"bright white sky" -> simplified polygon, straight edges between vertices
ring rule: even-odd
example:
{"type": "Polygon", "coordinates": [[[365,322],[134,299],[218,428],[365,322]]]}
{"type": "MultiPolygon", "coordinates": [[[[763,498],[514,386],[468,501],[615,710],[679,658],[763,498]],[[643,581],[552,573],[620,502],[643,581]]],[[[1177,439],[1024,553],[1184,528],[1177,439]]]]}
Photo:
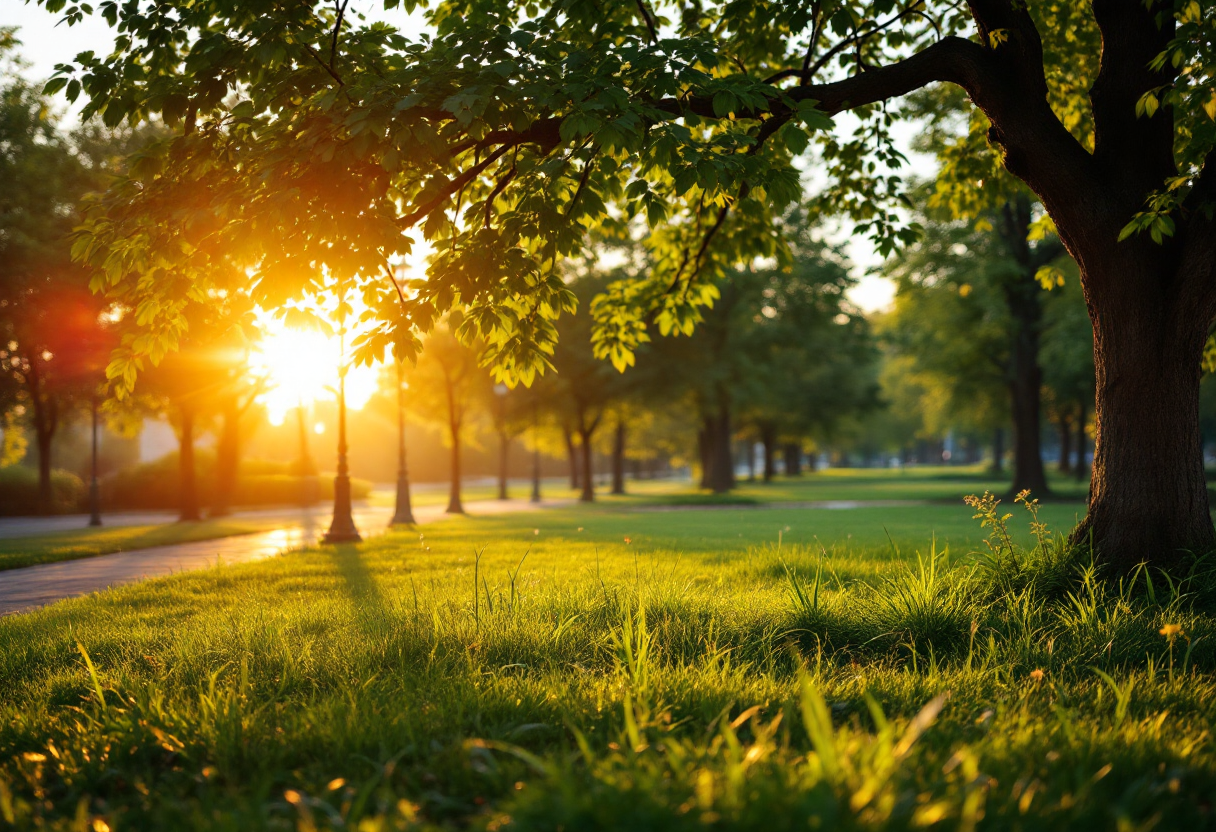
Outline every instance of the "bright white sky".
{"type": "MultiPolygon", "coordinates": [[[[86,16],[81,23],[71,27],[57,23],[59,18],[33,3],[20,0],[0,0],[0,26],[17,26],[24,59],[30,64],[26,74],[33,79],[45,79],[53,73],[56,64],[72,60],[80,52],[90,50],[97,52],[109,51],[113,43],[113,33],[98,16],[86,16]]],[[[833,239],[845,239],[845,247],[855,265],[859,283],[849,294],[851,300],[866,312],[889,308],[895,291],[892,282],[871,272],[882,263],[867,238],[852,236],[847,225],[833,239]]],[[[381,19],[396,25],[407,35],[415,35],[422,31],[424,24],[420,14],[407,15],[402,11],[385,12],[379,0],[352,0],[351,7],[372,19],[381,19]]],[[[933,159],[911,153],[908,149],[913,132],[907,127],[902,145],[912,162],[912,169],[904,173],[927,177],[932,175],[934,168],[933,159]]]]}

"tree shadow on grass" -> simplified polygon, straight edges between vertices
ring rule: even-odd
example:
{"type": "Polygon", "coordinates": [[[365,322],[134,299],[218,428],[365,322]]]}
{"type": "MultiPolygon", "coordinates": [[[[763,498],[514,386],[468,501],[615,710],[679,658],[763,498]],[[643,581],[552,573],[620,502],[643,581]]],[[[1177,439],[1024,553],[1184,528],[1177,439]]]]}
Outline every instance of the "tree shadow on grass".
{"type": "Polygon", "coordinates": [[[351,601],[357,624],[364,633],[370,635],[385,632],[391,625],[391,609],[372,571],[367,565],[364,554],[357,545],[339,545],[328,548],[329,556],[342,580],[342,586],[351,601]]]}

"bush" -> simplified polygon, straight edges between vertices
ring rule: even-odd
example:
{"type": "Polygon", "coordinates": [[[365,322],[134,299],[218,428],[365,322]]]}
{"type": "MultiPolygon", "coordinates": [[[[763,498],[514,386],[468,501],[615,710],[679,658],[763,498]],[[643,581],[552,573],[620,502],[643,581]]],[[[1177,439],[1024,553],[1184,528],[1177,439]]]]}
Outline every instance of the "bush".
{"type": "MultiPolygon", "coordinates": [[[[174,452],[154,461],[127,468],[105,478],[101,484],[102,506],[108,510],[137,509],[175,509],[179,507],[180,481],[179,477],[178,454],[174,452]]],[[[299,504],[305,485],[299,477],[289,474],[289,464],[262,460],[242,461],[236,489],[229,502],[231,507],[299,504]]],[[[196,452],[196,475],[200,506],[207,506],[214,502],[215,454],[205,450],[196,452]]],[[[333,499],[333,477],[321,475],[313,492],[320,501],[333,499]]],[[[352,479],[352,495],[354,499],[365,499],[370,493],[372,485],[368,480],[352,479]]]]}
{"type": "Polygon", "coordinates": [[[62,514],[82,510],[86,496],[86,485],[77,475],[62,470],[53,470],[51,479],[52,491],[52,504],[48,510],[38,502],[38,475],[36,470],[20,465],[0,467],[0,516],[28,515],[45,513],[62,514]]]}

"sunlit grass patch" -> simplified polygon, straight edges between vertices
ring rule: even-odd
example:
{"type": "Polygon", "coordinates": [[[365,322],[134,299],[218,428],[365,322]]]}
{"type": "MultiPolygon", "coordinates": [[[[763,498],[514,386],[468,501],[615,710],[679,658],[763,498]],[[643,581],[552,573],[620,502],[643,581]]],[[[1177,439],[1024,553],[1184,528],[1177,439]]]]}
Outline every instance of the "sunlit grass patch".
{"type": "MultiPolygon", "coordinates": [[[[1003,592],[968,509],[936,507],[838,535],[841,513],[709,511],[686,549],[669,517],[580,508],[535,515],[455,519],[352,546],[298,552],[272,560],[155,580],[0,621],[0,763],[0,799],[17,827],[102,821],[112,828],[472,829],[889,828],[1203,828],[1211,823],[1216,770],[1209,730],[1216,720],[1216,631],[1200,576],[1181,586],[1143,572],[1121,585],[1076,567],[1048,594],[1030,578],[1003,592]]],[[[1012,537],[1020,564],[1036,541],[1023,530],[1012,537]]]]}

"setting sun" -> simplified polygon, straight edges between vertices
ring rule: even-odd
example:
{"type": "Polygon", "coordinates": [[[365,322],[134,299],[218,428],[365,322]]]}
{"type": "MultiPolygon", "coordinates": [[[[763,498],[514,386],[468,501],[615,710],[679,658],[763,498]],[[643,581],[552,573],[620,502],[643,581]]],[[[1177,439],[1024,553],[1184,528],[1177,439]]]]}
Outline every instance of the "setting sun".
{"type": "MultiPolygon", "coordinates": [[[[253,353],[252,366],[269,377],[269,387],[259,399],[267,408],[270,423],[281,425],[289,412],[298,405],[335,400],[338,383],[338,366],[341,352],[339,339],[316,330],[291,329],[276,320],[266,320],[264,324],[266,335],[253,353]]],[[[358,410],[364,406],[376,389],[378,372],[375,367],[352,366],[346,375],[346,399],[348,408],[358,410]]]]}

